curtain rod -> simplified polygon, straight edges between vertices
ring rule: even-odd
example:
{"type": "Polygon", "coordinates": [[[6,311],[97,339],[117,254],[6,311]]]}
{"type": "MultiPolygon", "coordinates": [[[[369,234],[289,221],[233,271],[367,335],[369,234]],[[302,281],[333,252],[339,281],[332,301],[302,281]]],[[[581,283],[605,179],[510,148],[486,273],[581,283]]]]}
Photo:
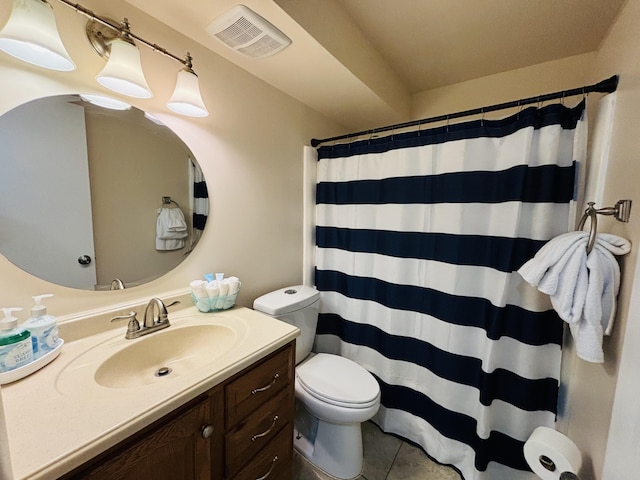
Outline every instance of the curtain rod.
{"type": "Polygon", "coordinates": [[[494,105],[443,115],[377,128],[323,139],[311,139],[311,146],[316,147],[323,143],[373,134],[386,131],[414,126],[479,114],[536,103],[567,97],[578,95],[585,95],[592,92],[611,93],[615,91],[617,87],[619,79],[618,74],[607,79],[592,85],[561,91],[494,105]]]}

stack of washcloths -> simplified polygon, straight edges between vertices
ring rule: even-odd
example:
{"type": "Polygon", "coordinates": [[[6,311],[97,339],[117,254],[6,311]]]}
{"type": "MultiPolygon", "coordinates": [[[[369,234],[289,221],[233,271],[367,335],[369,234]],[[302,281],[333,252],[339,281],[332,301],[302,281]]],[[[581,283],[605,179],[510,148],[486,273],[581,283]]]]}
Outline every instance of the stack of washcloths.
{"type": "Polygon", "coordinates": [[[620,281],[620,268],[614,255],[624,255],[630,251],[631,245],[628,240],[612,234],[597,234],[593,250],[587,254],[588,232],[570,232],[552,239],[540,249],[534,257],[523,265],[518,271],[525,280],[542,292],[549,295],[554,308],[562,319],[568,323],[575,342],[577,355],[584,360],[601,364],[604,360],[602,345],[603,335],[611,333],[616,310],[616,304],[620,281]]]}
{"type": "Polygon", "coordinates": [[[212,274],[206,274],[204,280],[195,280],[190,283],[190,291],[195,304],[199,311],[206,312],[220,310],[225,310],[232,307],[235,303],[241,284],[239,278],[232,276],[224,279],[223,274],[217,274],[214,280],[212,274]]]}

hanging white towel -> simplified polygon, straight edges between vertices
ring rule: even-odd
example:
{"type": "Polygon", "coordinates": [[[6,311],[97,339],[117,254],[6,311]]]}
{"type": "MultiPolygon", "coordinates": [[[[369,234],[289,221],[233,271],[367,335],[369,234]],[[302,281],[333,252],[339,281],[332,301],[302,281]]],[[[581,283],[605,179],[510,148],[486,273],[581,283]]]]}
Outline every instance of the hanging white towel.
{"type": "Polygon", "coordinates": [[[535,257],[524,264],[517,272],[529,283],[550,296],[552,305],[562,319],[568,323],[575,342],[577,355],[584,360],[601,364],[604,360],[602,348],[602,338],[605,333],[610,335],[616,310],[616,299],[619,288],[620,276],[619,266],[614,256],[629,253],[631,245],[628,240],[611,234],[597,234],[593,250],[587,256],[587,246],[589,234],[585,232],[570,232],[552,239],[539,250],[535,257]]]}
{"type": "Polygon", "coordinates": [[[156,250],[174,250],[183,248],[185,244],[184,239],[188,236],[187,225],[183,214],[180,208],[163,208],[159,209],[156,226],[156,250]]]}

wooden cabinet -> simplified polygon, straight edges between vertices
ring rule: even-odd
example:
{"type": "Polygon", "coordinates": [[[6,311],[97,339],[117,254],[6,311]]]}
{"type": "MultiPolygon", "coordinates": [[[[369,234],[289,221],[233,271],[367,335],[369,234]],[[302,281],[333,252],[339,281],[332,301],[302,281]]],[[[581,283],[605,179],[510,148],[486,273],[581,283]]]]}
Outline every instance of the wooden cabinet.
{"type": "Polygon", "coordinates": [[[252,480],[261,479],[290,480],[293,448],[294,378],[295,357],[294,342],[284,347],[252,365],[209,391],[66,475],[61,480],[89,479],[94,480],[147,480],[252,480]]]}
{"type": "Polygon", "coordinates": [[[226,479],[239,480],[249,480],[273,478],[278,479],[290,479],[293,444],[294,380],[295,356],[292,345],[264,360],[258,368],[251,369],[225,385],[225,406],[226,416],[225,451],[226,479]]]}
{"type": "Polygon", "coordinates": [[[194,480],[211,478],[211,457],[214,426],[210,423],[211,419],[210,396],[205,396],[171,414],[135,435],[130,439],[100,455],[84,466],[61,478],[70,479],[112,480],[116,479],[131,480],[146,478],[173,480],[177,479],[194,480]]]}

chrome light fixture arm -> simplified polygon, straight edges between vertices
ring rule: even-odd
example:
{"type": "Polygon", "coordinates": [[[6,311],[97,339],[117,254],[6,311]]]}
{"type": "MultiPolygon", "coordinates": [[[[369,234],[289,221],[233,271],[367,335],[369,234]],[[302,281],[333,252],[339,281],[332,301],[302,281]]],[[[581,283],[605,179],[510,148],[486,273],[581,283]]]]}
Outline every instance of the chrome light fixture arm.
{"type": "MultiPolygon", "coordinates": [[[[103,26],[116,31],[117,35],[106,35],[103,30],[94,29],[94,32],[98,32],[108,41],[116,36],[129,41],[133,39],[142,43],[153,50],[171,58],[181,63],[186,68],[192,71],[192,58],[189,52],[182,58],[170,52],[164,48],[137,35],[130,30],[130,25],[127,18],[124,18],[123,22],[119,24],[108,18],[98,15],[91,10],[79,4],[66,0],[57,0],[72,8],[77,12],[83,14],[103,26]]],[[[88,25],[86,34],[90,35],[88,25]]],[[[90,38],[93,45],[95,41],[90,38]]],[[[97,51],[102,55],[104,55],[101,51],[97,51]]]]}

